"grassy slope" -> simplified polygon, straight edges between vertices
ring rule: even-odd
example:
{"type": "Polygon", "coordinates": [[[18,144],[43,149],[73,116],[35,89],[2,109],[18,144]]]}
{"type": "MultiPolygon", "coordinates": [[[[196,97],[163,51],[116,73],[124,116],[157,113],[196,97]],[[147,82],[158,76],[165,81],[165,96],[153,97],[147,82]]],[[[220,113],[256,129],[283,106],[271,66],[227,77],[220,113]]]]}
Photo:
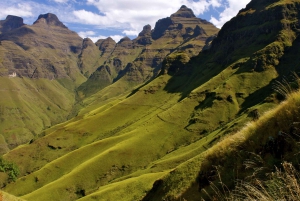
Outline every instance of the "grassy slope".
{"type": "MultiPolygon", "coordinates": [[[[163,184],[158,184],[154,194],[147,194],[154,199],[179,197],[184,191],[196,193],[193,183],[196,179],[202,166],[210,167],[210,162],[201,163],[207,155],[202,153],[216,153],[216,157],[213,161],[218,161],[219,156],[226,160],[226,153],[204,151],[210,148],[215,151],[221,145],[214,146],[217,142],[224,143],[224,151],[230,144],[230,138],[223,140],[224,136],[236,131],[252,118],[248,116],[251,110],[257,109],[262,113],[275,105],[272,100],[266,101],[266,94],[271,94],[270,87],[273,81],[278,75],[275,67],[268,63],[266,70],[254,73],[249,63],[257,58],[260,52],[267,52],[271,49],[279,49],[281,53],[289,44],[284,41],[265,46],[257,50],[249,51],[249,55],[239,59],[224,67],[214,62],[215,56],[204,54],[193,60],[193,72],[175,76],[163,75],[139,89],[131,96],[124,95],[113,101],[98,103],[97,98],[101,98],[99,94],[85,103],[90,105],[76,117],[68,122],[58,125],[45,131],[46,136],[37,140],[31,144],[22,146],[5,155],[5,158],[14,160],[21,168],[22,177],[5,188],[8,192],[22,196],[29,200],[74,200],[86,195],[85,199],[99,199],[106,195],[110,199],[125,198],[129,200],[143,197],[151,187],[154,181],[163,178],[163,184]],[[131,189],[137,185],[142,188],[131,194],[109,194],[115,189],[131,189]]],[[[232,58],[240,57],[242,53],[238,52],[232,58]]],[[[188,197],[189,193],[183,195],[188,197]]]]}
{"type": "Polygon", "coordinates": [[[32,139],[46,127],[49,127],[57,123],[65,120],[74,103],[74,95],[69,91],[60,85],[57,81],[53,80],[52,81],[45,79],[32,80],[27,78],[8,78],[2,77],[0,80],[2,98],[0,99],[1,109],[1,121],[0,128],[1,132],[10,148],[20,144],[27,143],[32,139]]]}
{"type": "Polygon", "coordinates": [[[6,201],[6,200],[9,201],[26,201],[24,199],[18,198],[5,192],[1,191],[0,192],[0,199],[6,201]]]}
{"type": "MultiPolygon", "coordinates": [[[[173,199],[178,198],[192,200],[198,199],[202,196],[206,197],[203,191],[199,191],[199,185],[196,181],[200,173],[212,171],[212,166],[219,167],[219,173],[222,178],[222,182],[229,186],[232,186],[235,179],[243,179],[253,173],[245,170],[244,162],[248,159],[254,160],[251,154],[259,154],[265,163],[263,167],[270,167],[274,168],[274,165],[279,165],[282,160],[296,163],[299,159],[297,152],[298,146],[290,147],[291,150],[283,152],[281,158],[276,158],[272,152],[266,152],[261,148],[267,144],[272,138],[277,140],[279,131],[288,132],[292,123],[295,122],[299,122],[299,116],[300,94],[299,91],[290,96],[287,101],[283,102],[275,108],[267,112],[257,121],[250,122],[242,129],[234,134],[227,137],[206,151],[179,166],[174,172],[163,179],[164,183],[160,188],[165,190],[164,195],[165,198],[173,199]]],[[[219,181],[215,174],[211,179],[216,185],[219,181]]],[[[211,193],[212,189],[206,186],[206,190],[211,193]]],[[[161,198],[158,192],[156,199],[161,198]]]]}
{"type": "Polygon", "coordinates": [[[5,39],[1,41],[0,50],[0,74],[4,76],[0,78],[1,87],[0,108],[0,133],[4,139],[1,143],[1,147],[0,154],[5,153],[9,148],[13,148],[21,144],[28,142],[42,132],[42,130],[56,124],[66,120],[74,104],[75,100],[74,88],[86,80],[77,65],[77,53],[71,52],[72,46],[81,49],[82,40],[76,33],[64,28],[53,26],[35,24],[31,26],[25,25],[19,29],[0,36],[5,39]],[[16,72],[18,77],[11,79],[8,78],[8,74],[12,74],[12,72],[16,72]]]}
{"type": "MultiPolygon", "coordinates": [[[[112,106],[103,105],[107,109],[99,108],[77,117],[77,119],[56,127],[56,130],[50,129],[49,134],[30,145],[22,146],[5,157],[15,158],[23,169],[23,173],[46,166],[34,173],[25,177],[6,189],[17,195],[29,194],[24,197],[30,200],[41,199],[41,195],[46,196],[49,189],[58,190],[60,195],[71,195],[72,199],[76,198],[76,191],[83,188],[87,194],[97,191],[97,186],[106,184],[115,180],[120,182],[132,177],[138,178],[142,175],[164,171],[170,171],[181,163],[193,157],[202,152],[221,136],[223,132],[213,132],[204,138],[198,131],[189,131],[184,128],[189,124],[191,112],[199,104],[197,96],[193,98],[189,97],[178,103],[181,93],[169,93],[162,88],[170,78],[166,75],[158,78],[141,89],[128,99],[119,100],[117,104],[112,106]],[[150,89],[158,90],[153,94],[144,94],[150,89]],[[19,154],[28,155],[33,159],[20,158],[19,154]],[[48,144],[54,147],[62,147],[55,150],[49,149],[48,144]],[[40,160],[45,157],[52,162],[47,165],[47,161],[40,160]],[[35,153],[35,149],[39,149],[39,157],[35,153]],[[43,176],[49,173],[49,169],[52,175],[47,177],[43,176]],[[106,141],[113,141],[105,147],[106,141]],[[38,181],[34,178],[44,178],[38,181]],[[72,152],[70,150],[80,148],[72,152]],[[79,157],[82,153],[85,157],[79,157]],[[76,156],[76,162],[72,159],[76,156]],[[65,161],[73,161],[72,164],[65,161]],[[97,149],[93,147],[98,145],[97,149]],[[106,161],[104,165],[102,161],[106,161]],[[75,176],[77,181],[74,181],[75,176]]],[[[221,101],[216,105],[222,112],[222,108],[232,104],[225,101],[221,101]]],[[[214,81],[218,83],[218,75],[205,85],[202,86],[205,91],[205,86],[213,86],[214,81]]],[[[211,115],[211,122],[217,121],[211,115]]],[[[210,107],[204,111],[210,112],[210,107]]],[[[191,94],[198,94],[196,90],[191,94]]],[[[157,179],[162,175],[158,174],[157,179]]],[[[233,81],[236,76],[232,76],[233,81]]]]}

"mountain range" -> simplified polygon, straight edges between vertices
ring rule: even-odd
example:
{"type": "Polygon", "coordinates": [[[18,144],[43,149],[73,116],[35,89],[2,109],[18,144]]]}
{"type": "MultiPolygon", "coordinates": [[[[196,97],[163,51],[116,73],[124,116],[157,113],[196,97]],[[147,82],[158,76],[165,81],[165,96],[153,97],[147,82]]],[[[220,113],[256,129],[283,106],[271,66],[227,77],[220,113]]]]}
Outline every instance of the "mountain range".
{"type": "Polygon", "coordinates": [[[25,25],[21,17],[11,16],[0,22],[0,89],[3,94],[0,98],[0,139],[3,158],[16,164],[20,172],[16,181],[9,181],[9,175],[0,173],[0,183],[5,191],[26,200],[198,200],[211,193],[210,182],[218,183],[214,167],[220,167],[219,172],[228,187],[233,188],[235,179],[247,178],[251,173],[244,168],[243,161],[258,153],[270,168],[284,160],[297,161],[298,157],[293,157],[297,146],[275,151],[276,143],[270,144],[270,138],[279,141],[278,132],[289,129],[290,125],[299,120],[297,107],[299,95],[288,101],[288,106],[279,103],[286,97],[273,89],[284,78],[289,78],[292,72],[297,72],[300,60],[298,56],[300,7],[300,0],[253,0],[219,30],[211,23],[195,17],[192,10],[184,6],[169,17],[159,20],[153,29],[147,24],[134,40],[126,37],[116,43],[112,38],[101,39],[94,43],[89,39],[81,39],[76,33],[71,31],[53,14],[40,15],[34,25],[25,25]]]}
{"type": "Polygon", "coordinates": [[[94,44],[89,38],[81,39],[76,33],[71,31],[53,14],[40,15],[33,25],[25,25],[21,17],[11,16],[0,22],[1,59],[0,70],[3,80],[2,89],[5,98],[1,99],[2,122],[1,126],[2,135],[6,142],[5,150],[30,141],[44,129],[51,126],[64,121],[78,112],[75,104],[85,97],[93,94],[109,85],[114,84],[119,88],[113,96],[118,95],[157,76],[161,68],[162,61],[166,55],[178,51],[185,52],[189,57],[197,55],[204,45],[207,38],[218,32],[217,28],[207,21],[196,18],[192,11],[184,6],[170,17],[160,20],[152,31],[150,25],[146,25],[136,39],[130,40],[127,36],[117,43],[110,38],[98,41],[94,44]],[[19,79],[5,79],[14,73],[19,79]],[[24,94],[19,96],[20,92],[24,94]]]}

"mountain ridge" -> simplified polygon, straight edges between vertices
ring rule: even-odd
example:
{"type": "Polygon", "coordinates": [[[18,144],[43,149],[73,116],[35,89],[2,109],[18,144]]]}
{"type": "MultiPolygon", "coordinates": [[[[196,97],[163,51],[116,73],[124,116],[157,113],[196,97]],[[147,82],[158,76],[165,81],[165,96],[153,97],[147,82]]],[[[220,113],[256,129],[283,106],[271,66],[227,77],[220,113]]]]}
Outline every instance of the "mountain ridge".
{"type": "Polygon", "coordinates": [[[122,82],[130,82],[132,86],[136,86],[153,78],[159,73],[163,59],[167,55],[177,51],[185,52],[189,57],[196,56],[201,50],[205,44],[205,41],[208,37],[217,33],[218,29],[210,23],[195,17],[192,10],[183,5],[173,16],[159,20],[152,31],[150,25],[145,25],[137,38],[131,40],[127,37],[120,40],[113,49],[111,42],[110,53],[106,52],[106,48],[102,54],[107,54],[109,55],[103,65],[98,68],[86,83],[83,83],[78,89],[80,97],[86,97],[112,84],[117,81],[122,82]],[[102,82],[101,79],[97,80],[96,77],[104,78],[102,82]]]}
{"type": "MultiPolygon", "coordinates": [[[[2,107],[6,112],[2,114],[2,119],[8,119],[9,111],[14,110],[20,111],[9,117],[18,120],[2,123],[2,130],[5,144],[3,151],[29,141],[36,137],[44,129],[75,116],[83,106],[82,102],[87,95],[91,95],[100,90],[117,82],[119,90],[115,93],[119,95],[147,81],[156,76],[161,67],[161,63],[165,55],[177,47],[170,43],[168,50],[160,49],[164,43],[159,42],[153,43],[151,26],[145,25],[137,38],[133,40],[125,37],[117,43],[110,38],[98,40],[95,44],[89,39],[82,39],[75,32],[71,31],[53,14],[48,13],[39,15],[36,21],[31,25],[24,24],[22,18],[14,16],[8,16],[6,20],[0,22],[0,53],[1,57],[0,64],[0,75],[4,83],[1,90],[5,91],[7,98],[2,98],[2,107]],[[23,98],[18,91],[22,91],[30,95],[23,100],[26,106],[19,100],[23,98]],[[15,141],[13,136],[17,136],[21,139],[15,141]],[[39,112],[34,113],[31,108],[35,108],[39,112]],[[33,90],[42,94],[43,99],[33,90]],[[50,101],[54,96],[58,101],[50,101]],[[62,108],[62,115],[57,115],[62,108]],[[4,81],[7,78],[11,78],[8,82],[4,81]],[[148,48],[152,44],[156,47],[148,48]],[[55,88],[52,87],[53,81],[55,88]]],[[[192,55],[200,51],[202,45],[198,46],[196,51],[193,44],[189,49],[192,55]]],[[[197,36],[190,34],[190,40],[197,36]]],[[[188,43],[196,44],[198,41],[188,43]]]]}

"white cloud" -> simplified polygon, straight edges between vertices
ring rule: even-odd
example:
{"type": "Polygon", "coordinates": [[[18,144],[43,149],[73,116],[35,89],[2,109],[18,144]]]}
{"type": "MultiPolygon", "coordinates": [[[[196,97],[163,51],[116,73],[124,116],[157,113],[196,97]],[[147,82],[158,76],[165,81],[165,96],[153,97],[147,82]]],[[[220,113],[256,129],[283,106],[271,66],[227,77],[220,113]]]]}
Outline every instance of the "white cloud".
{"type": "Polygon", "coordinates": [[[123,38],[125,37],[121,35],[120,35],[111,35],[113,36],[109,36],[116,42],[118,42],[123,38]]]}
{"type": "Polygon", "coordinates": [[[73,0],[48,0],[41,3],[31,0],[0,0],[0,19],[4,19],[8,15],[16,15],[24,18],[25,23],[29,24],[33,22],[37,19],[38,15],[50,12],[56,14],[61,21],[66,24],[72,30],[80,31],[87,27],[91,30],[102,29],[104,32],[92,34],[90,33],[81,34],[82,36],[98,38],[104,35],[113,35],[112,38],[117,41],[125,35],[130,36],[137,36],[139,32],[141,32],[144,25],[149,24],[154,28],[155,23],[158,20],[166,17],[177,11],[182,5],[185,5],[193,10],[196,15],[202,14],[214,8],[220,8],[217,10],[223,10],[219,16],[212,16],[210,21],[219,27],[220,27],[227,21],[237,14],[238,10],[244,7],[251,0],[143,0],[87,0],[83,1],[73,0]],[[93,6],[97,8],[98,12],[87,10],[93,6]],[[52,6],[47,3],[55,1],[60,3],[52,6]],[[110,32],[105,32],[106,29],[114,30],[113,34],[110,32]],[[75,9],[75,6],[81,9],[75,9]],[[87,3],[89,7],[85,7],[87,3]]]}
{"type": "Polygon", "coordinates": [[[127,35],[137,35],[142,29],[144,25],[149,24],[154,28],[155,22],[159,19],[169,16],[180,8],[181,5],[185,5],[193,10],[196,15],[201,14],[208,10],[210,6],[216,7],[220,7],[222,0],[200,0],[196,1],[190,0],[153,0],[149,1],[131,0],[87,0],[88,5],[96,6],[101,14],[94,13],[83,9],[74,11],[73,13],[79,22],[98,26],[101,28],[106,28],[110,27],[124,29],[123,33],[127,35]]]}
{"type": "Polygon", "coordinates": [[[4,18],[8,15],[15,15],[21,17],[28,17],[33,16],[32,9],[32,8],[29,4],[25,3],[18,3],[18,4],[6,7],[0,9],[0,18],[4,18]]]}
{"type": "Polygon", "coordinates": [[[136,36],[140,33],[138,31],[134,30],[125,30],[121,33],[123,33],[128,36],[136,36]]]}
{"type": "Polygon", "coordinates": [[[78,35],[82,37],[83,38],[85,38],[89,36],[93,36],[97,34],[93,31],[80,31],[82,32],[78,32],[78,35]]]}
{"type": "Polygon", "coordinates": [[[66,3],[70,0],[52,0],[58,3],[66,3]]]}
{"type": "MultiPolygon", "coordinates": [[[[109,37],[107,36],[101,35],[97,35],[96,32],[92,31],[82,31],[78,33],[79,36],[83,38],[90,38],[93,42],[97,42],[100,39],[105,39],[109,37]]],[[[118,42],[125,36],[119,35],[112,35],[110,37],[114,40],[116,41],[114,42],[118,42]]]]}
{"type": "Polygon", "coordinates": [[[212,16],[210,20],[210,22],[217,26],[219,28],[220,28],[228,21],[233,17],[237,15],[238,11],[245,7],[250,1],[251,0],[227,0],[228,2],[228,4],[223,12],[221,12],[218,19],[217,18],[212,16]]]}
{"type": "MultiPolygon", "coordinates": [[[[0,0],[0,19],[4,19],[8,15],[14,15],[19,16],[24,18],[24,22],[28,24],[32,24],[38,17],[40,14],[51,13],[56,14],[59,19],[64,23],[69,22],[74,22],[74,15],[70,14],[74,10],[73,6],[74,5],[70,3],[64,4],[57,4],[54,6],[48,5],[49,1],[53,1],[54,0],[44,1],[41,3],[36,2],[31,0],[0,0]]],[[[72,2],[76,0],[68,0],[68,2],[72,2]]]]}

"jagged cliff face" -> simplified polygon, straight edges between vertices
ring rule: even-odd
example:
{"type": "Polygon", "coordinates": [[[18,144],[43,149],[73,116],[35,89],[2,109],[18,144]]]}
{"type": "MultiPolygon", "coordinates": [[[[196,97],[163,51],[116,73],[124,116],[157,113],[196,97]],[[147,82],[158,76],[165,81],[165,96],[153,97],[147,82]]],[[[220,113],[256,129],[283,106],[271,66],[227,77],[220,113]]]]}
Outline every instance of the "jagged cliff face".
{"type": "Polygon", "coordinates": [[[86,80],[89,75],[95,70],[92,65],[99,57],[100,52],[96,45],[89,40],[82,40],[76,33],[71,31],[53,14],[40,15],[33,25],[25,25],[22,18],[13,16],[9,16],[4,20],[0,22],[0,89],[1,93],[0,102],[0,136],[1,140],[0,152],[2,153],[21,144],[28,142],[44,129],[50,126],[66,120],[72,109],[75,100],[74,89],[79,85],[86,80]]]}
{"type": "Polygon", "coordinates": [[[217,38],[213,41],[210,52],[217,52],[215,61],[220,64],[229,64],[239,58],[250,56],[248,63],[248,67],[256,71],[262,71],[269,67],[273,66],[274,67],[278,65],[280,57],[284,55],[284,49],[291,45],[296,38],[298,24],[297,3],[293,4],[287,4],[283,1],[266,1],[253,1],[247,5],[247,7],[239,12],[238,15],[229,22],[225,24],[223,29],[219,33],[217,38]],[[272,52],[277,56],[265,58],[265,55],[270,53],[272,52]],[[255,29],[250,28],[255,26],[255,29]],[[284,5],[280,5],[281,2],[284,5]]]}
{"type": "Polygon", "coordinates": [[[0,35],[3,32],[7,32],[12,30],[15,29],[16,29],[24,25],[23,20],[21,17],[14,16],[10,15],[8,15],[6,19],[2,21],[0,21],[0,35]]]}
{"type": "Polygon", "coordinates": [[[144,82],[156,76],[160,71],[163,59],[168,55],[178,51],[185,52],[188,57],[196,56],[202,49],[205,45],[205,40],[218,32],[218,30],[215,26],[208,22],[198,18],[194,15],[193,11],[185,6],[182,6],[177,12],[166,18],[159,20],[152,31],[150,24],[145,26],[136,39],[132,40],[126,37],[122,39],[116,44],[112,43],[112,39],[100,40],[96,43],[101,52],[101,57],[106,59],[102,65],[91,76],[89,80],[81,86],[79,88],[79,94],[83,97],[90,95],[119,80],[122,82],[131,83],[133,86],[144,82]]]}
{"type": "Polygon", "coordinates": [[[81,52],[82,40],[76,33],[71,31],[53,14],[40,15],[32,26],[22,24],[21,18],[9,17],[1,23],[2,25],[2,34],[0,34],[2,60],[0,64],[1,72],[2,77],[15,72],[19,77],[38,78],[45,78],[49,79],[64,78],[72,79],[78,84],[85,80],[83,74],[87,72],[80,72],[77,63],[77,55],[81,52]]]}

